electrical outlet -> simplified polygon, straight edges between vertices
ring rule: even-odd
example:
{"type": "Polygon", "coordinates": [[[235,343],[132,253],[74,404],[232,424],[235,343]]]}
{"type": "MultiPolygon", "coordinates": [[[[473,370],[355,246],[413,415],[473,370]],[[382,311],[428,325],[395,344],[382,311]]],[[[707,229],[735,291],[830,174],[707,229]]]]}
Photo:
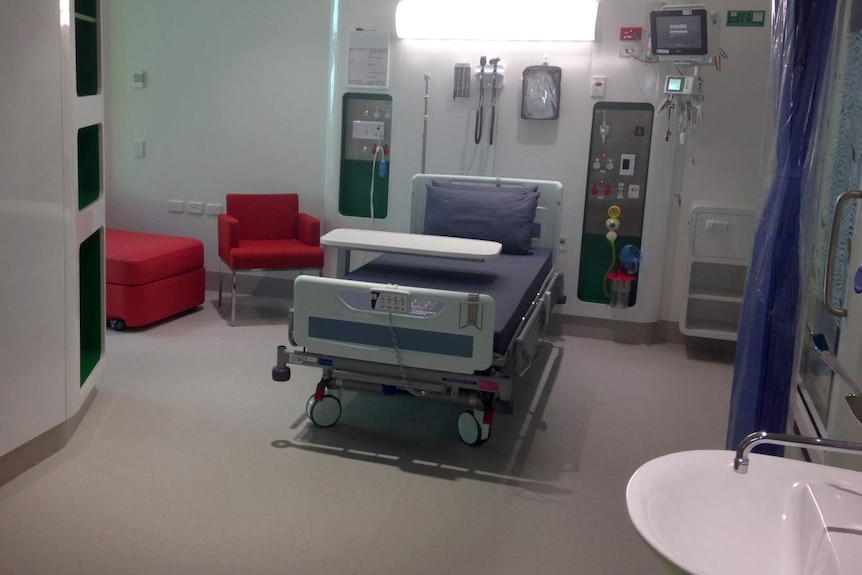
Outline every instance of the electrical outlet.
{"type": "Polygon", "coordinates": [[[134,150],[134,158],[144,158],[146,155],[146,145],[145,141],[139,140],[134,142],[133,146],[134,150]]]}
{"type": "Polygon", "coordinates": [[[636,54],[636,46],[632,45],[621,44],[619,47],[619,57],[634,57],[636,54]]]}
{"type": "Polygon", "coordinates": [[[352,139],[384,140],[384,122],[378,121],[370,121],[356,120],[352,122],[352,139]]]}
{"type": "Polygon", "coordinates": [[[172,212],[182,213],[185,209],[185,205],[184,201],[180,200],[169,200],[169,211],[172,212]]]}
{"type": "Polygon", "coordinates": [[[217,215],[222,213],[223,205],[219,203],[206,203],[206,214],[211,215],[217,215]]]}
{"type": "Polygon", "coordinates": [[[409,314],[411,310],[411,302],[410,293],[404,290],[394,288],[390,289],[375,289],[371,290],[371,306],[375,311],[409,314]]]}
{"type": "Polygon", "coordinates": [[[187,212],[191,214],[203,214],[203,206],[202,202],[195,202],[189,201],[191,202],[187,202],[187,212]]]}

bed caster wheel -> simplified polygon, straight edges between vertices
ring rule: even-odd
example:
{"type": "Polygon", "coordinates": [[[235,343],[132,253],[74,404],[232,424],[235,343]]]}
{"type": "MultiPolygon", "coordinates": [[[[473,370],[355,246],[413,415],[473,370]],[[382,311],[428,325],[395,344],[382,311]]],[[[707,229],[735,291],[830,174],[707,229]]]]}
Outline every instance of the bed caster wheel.
{"type": "Polygon", "coordinates": [[[126,323],[123,319],[115,318],[108,321],[108,327],[116,331],[123,331],[126,327],[126,323]]]}
{"type": "Polygon", "coordinates": [[[337,397],[330,395],[324,395],[322,399],[317,400],[313,394],[306,403],[306,413],[308,417],[316,426],[324,428],[334,426],[340,418],[342,411],[341,403],[337,397]]]}
{"type": "Polygon", "coordinates": [[[490,425],[483,424],[479,421],[471,410],[465,410],[460,415],[458,419],[458,431],[460,439],[466,444],[472,446],[479,445],[487,441],[490,437],[490,425]]]}
{"type": "Polygon", "coordinates": [[[291,372],[290,368],[286,366],[282,367],[278,366],[272,367],[272,379],[277,382],[284,382],[289,381],[291,376],[291,372]]]}

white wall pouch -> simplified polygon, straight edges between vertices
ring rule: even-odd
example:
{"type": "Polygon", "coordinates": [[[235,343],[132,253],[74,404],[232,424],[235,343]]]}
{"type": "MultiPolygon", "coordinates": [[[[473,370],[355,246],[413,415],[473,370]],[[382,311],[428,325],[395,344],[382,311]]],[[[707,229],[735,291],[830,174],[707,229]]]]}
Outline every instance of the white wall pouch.
{"type": "Polygon", "coordinates": [[[561,81],[561,68],[556,66],[549,66],[545,64],[525,68],[522,75],[522,94],[521,119],[544,120],[550,120],[557,119],[559,115],[561,81]]]}

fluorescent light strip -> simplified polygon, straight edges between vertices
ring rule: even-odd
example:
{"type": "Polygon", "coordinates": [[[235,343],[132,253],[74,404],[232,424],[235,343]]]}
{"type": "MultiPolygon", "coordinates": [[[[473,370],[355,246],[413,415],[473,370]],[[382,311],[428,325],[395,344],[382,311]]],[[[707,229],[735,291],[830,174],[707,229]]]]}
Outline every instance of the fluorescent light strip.
{"type": "Polygon", "coordinates": [[[446,40],[525,41],[594,41],[598,4],[596,0],[532,0],[528,2],[512,0],[401,0],[396,7],[396,33],[399,38],[446,40]]]}

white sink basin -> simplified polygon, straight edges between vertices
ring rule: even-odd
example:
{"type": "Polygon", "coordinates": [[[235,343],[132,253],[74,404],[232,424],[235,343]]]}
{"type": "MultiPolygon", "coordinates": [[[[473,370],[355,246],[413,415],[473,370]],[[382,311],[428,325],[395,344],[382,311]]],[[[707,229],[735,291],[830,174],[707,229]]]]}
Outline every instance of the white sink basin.
{"type": "Polygon", "coordinates": [[[862,473],[832,467],[763,455],[751,454],[748,474],[735,473],[733,469],[734,452],[729,451],[689,451],[663,456],[645,464],[631,477],[627,490],[627,505],[631,520],[645,541],[666,560],[671,571],[703,575],[779,575],[854,575],[862,573],[862,473]]]}

